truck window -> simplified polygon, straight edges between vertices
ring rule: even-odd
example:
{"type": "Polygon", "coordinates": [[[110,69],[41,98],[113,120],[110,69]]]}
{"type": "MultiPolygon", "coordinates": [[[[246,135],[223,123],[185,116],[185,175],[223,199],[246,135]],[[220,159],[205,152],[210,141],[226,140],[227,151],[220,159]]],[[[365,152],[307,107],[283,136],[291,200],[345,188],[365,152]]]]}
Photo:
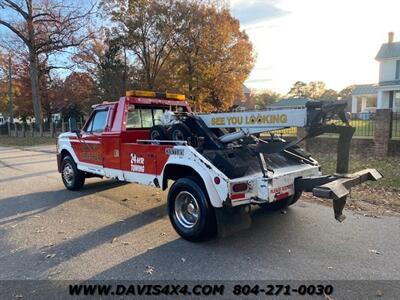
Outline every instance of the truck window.
{"type": "Polygon", "coordinates": [[[108,108],[107,110],[98,110],[92,119],[88,127],[88,131],[99,133],[103,132],[105,128],[107,119],[108,112],[108,108]]]}
{"type": "Polygon", "coordinates": [[[129,110],[128,114],[128,118],[126,127],[127,129],[142,128],[142,124],[141,119],[140,109],[132,109],[134,110],[129,110]]]}
{"type": "Polygon", "coordinates": [[[141,108],[142,126],[144,128],[151,128],[153,125],[153,120],[152,109],[148,108],[141,108]]]}
{"type": "Polygon", "coordinates": [[[160,125],[161,123],[161,118],[164,112],[164,110],[162,109],[153,109],[154,125],[160,125]]]}
{"type": "Polygon", "coordinates": [[[160,108],[139,107],[131,106],[129,108],[126,128],[129,129],[146,128],[148,129],[155,125],[161,124],[161,120],[162,116],[166,109],[160,108]]]}

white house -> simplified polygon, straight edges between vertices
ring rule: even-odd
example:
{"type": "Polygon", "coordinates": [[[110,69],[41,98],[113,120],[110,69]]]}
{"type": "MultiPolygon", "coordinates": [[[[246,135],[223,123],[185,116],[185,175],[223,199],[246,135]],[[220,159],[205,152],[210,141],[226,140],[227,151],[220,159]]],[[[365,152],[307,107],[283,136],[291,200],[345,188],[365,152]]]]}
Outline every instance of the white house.
{"type": "Polygon", "coordinates": [[[394,33],[390,32],[388,36],[388,42],[383,44],[382,45],[375,59],[379,62],[379,84],[360,85],[356,86],[352,95],[352,112],[356,113],[367,109],[373,107],[380,109],[389,108],[396,112],[400,112],[400,42],[394,42],[394,33]]]}

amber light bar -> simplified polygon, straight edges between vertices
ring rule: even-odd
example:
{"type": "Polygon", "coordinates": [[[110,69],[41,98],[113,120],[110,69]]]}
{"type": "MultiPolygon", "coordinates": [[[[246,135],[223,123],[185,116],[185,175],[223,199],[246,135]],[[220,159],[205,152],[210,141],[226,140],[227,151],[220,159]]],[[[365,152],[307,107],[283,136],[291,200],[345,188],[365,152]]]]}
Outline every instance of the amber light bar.
{"type": "Polygon", "coordinates": [[[150,91],[136,90],[126,91],[126,96],[129,97],[136,97],[155,98],[161,99],[172,100],[184,101],[186,100],[185,95],[181,94],[165,92],[156,92],[150,91]]]}

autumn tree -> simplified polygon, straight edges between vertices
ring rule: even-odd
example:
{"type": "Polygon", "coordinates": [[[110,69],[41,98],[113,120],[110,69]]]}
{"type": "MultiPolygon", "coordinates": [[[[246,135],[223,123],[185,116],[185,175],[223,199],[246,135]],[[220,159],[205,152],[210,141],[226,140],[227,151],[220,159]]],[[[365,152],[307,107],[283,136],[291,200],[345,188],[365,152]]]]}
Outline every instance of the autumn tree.
{"type": "Polygon", "coordinates": [[[207,29],[202,60],[204,63],[200,67],[205,83],[204,87],[208,92],[205,101],[209,103],[216,108],[223,109],[231,106],[234,99],[239,97],[243,97],[243,83],[251,72],[254,64],[253,48],[246,33],[240,30],[240,24],[238,20],[232,17],[229,11],[225,9],[220,12],[211,14],[211,20],[207,29]]]}
{"type": "Polygon", "coordinates": [[[254,58],[251,44],[245,32],[240,30],[240,24],[223,5],[218,5],[219,1],[205,1],[193,0],[189,1],[167,0],[142,0],[138,1],[128,0],[102,0],[102,6],[106,12],[112,15],[112,20],[115,25],[112,33],[120,35],[120,40],[127,42],[127,49],[133,54],[134,60],[131,66],[132,77],[135,81],[134,85],[139,88],[156,89],[180,90],[188,95],[193,102],[204,109],[223,108],[229,107],[235,98],[242,97],[242,84],[249,74],[254,64],[254,58]]]}
{"type": "Polygon", "coordinates": [[[325,101],[332,101],[337,100],[339,96],[338,92],[332,89],[326,89],[323,93],[319,98],[320,100],[325,101]]]}
{"type": "Polygon", "coordinates": [[[9,110],[9,104],[8,85],[8,62],[7,55],[2,53],[0,53],[0,112],[5,112],[9,110]]]}
{"type": "Polygon", "coordinates": [[[282,97],[280,94],[270,90],[266,90],[268,91],[264,91],[255,95],[256,105],[261,109],[263,109],[276,102],[280,100],[282,97]]]}
{"type": "Polygon", "coordinates": [[[208,110],[217,108],[225,109],[232,105],[234,99],[243,97],[243,83],[253,67],[254,61],[253,49],[246,33],[240,30],[240,22],[231,16],[230,11],[221,6],[201,1],[182,1],[177,6],[177,22],[180,26],[176,41],[177,54],[175,67],[180,73],[179,78],[184,91],[192,98],[199,108],[208,110]]]}
{"type": "Polygon", "coordinates": [[[0,25],[8,29],[15,34],[27,49],[29,56],[29,69],[32,98],[35,118],[36,122],[40,125],[42,124],[42,114],[39,72],[40,55],[48,54],[54,54],[72,47],[75,47],[79,45],[90,36],[83,25],[87,23],[94,6],[80,5],[73,5],[70,1],[52,0],[0,0],[0,25]]]}
{"type": "Polygon", "coordinates": [[[309,91],[307,83],[306,83],[302,81],[298,81],[294,83],[290,90],[288,94],[289,97],[293,97],[300,98],[309,97],[309,91]]]}
{"type": "Polygon", "coordinates": [[[350,85],[341,90],[338,94],[339,97],[343,100],[347,100],[351,99],[353,90],[357,86],[355,85],[350,85]]]}
{"type": "Polygon", "coordinates": [[[96,95],[95,88],[96,90],[96,85],[92,77],[87,73],[77,72],[73,72],[63,82],[58,94],[58,100],[56,101],[58,109],[62,113],[62,117],[67,121],[70,116],[78,118],[90,113],[92,105],[98,103],[99,100],[96,95]]]}
{"type": "Polygon", "coordinates": [[[325,92],[326,90],[326,86],[324,82],[320,81],[312,81],[308,83],[307,83],[300,81],[296,81],[290,90],[288,94],[289,97],[302,98],[309,98],[313,100],[316,100],[320,99],[325,92]]]}
{"type": "Polygon", "coordinates": [[[128,85],[128,73],[129,73],[126,59],[126,54],[123,47],[119,42],[120,41],[114,39],[106,41],[106,47],[103,54],[99,56],[99,61],[95,73],[101,98],[110,101],[117,100],[120,96],[124,95],[128,85]]]}
{"type": "Polygon", "coordinates": [[[156,84],[157,77],[173,50],[173,38],[178,24],[173,23],[172,12],[177,1],[171,0],[103,0],[101,3],[105,12],[111,15],[115,25],[114,30],[120,34],[122,38],[129,43],[129,47],[141,64],[144,83],[148,89],[154,89],[156,84]]]}

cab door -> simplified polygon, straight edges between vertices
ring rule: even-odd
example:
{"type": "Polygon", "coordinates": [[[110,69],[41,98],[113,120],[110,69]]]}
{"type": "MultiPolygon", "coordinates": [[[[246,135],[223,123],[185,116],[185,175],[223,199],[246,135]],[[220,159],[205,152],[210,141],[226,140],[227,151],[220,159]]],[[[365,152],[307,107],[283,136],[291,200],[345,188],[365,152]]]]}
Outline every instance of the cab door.
{"type": "Polygon", "coordinates": [[[85,163],[92,164],[99,166],[103,166],[103,153],[102,138],[102,134],[106,126],[109,110],[108,108],[102,108],[94,111],[88,123],[83,130],[82,135],[77,145],[77,150],[78,158],[81,162],[85,163]]]}

